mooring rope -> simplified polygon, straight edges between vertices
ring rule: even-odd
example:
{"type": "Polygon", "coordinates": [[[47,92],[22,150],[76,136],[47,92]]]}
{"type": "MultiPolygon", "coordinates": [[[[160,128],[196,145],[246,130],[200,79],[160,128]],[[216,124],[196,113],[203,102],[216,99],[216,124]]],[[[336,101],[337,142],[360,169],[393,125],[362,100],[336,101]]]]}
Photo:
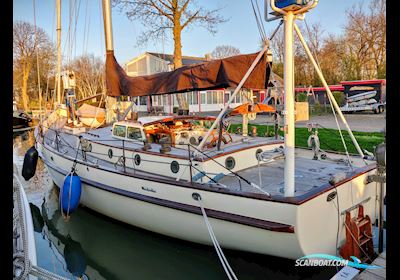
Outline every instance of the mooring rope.
{"type": "Polygon", "coordinates": [[[202,201],[200,195],[197,194],[195,199],[198,201],[204,220],[211,239],[213,243],[215,249],[218,255],[220,261],[224,269],[226,274],[230,280],[234,279],[239,280],[238,279],[233,271],[226,258],[223,252],[215,235],[211,225],[208,219],[208,217],[203,206],[202,201]]]}

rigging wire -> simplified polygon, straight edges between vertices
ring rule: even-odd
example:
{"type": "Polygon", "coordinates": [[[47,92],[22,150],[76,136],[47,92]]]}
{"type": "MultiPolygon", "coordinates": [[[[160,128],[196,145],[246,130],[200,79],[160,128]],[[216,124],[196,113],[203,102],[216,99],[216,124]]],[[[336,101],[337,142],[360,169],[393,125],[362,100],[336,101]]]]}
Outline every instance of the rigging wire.
{"type": "Polygon", "coordinates": [[[86,54],[86,50],[85,46],[86,40],[87,24],[87,19],[88,15],[87,17],[88,11],[88,0],[86,0],[85,16],[84,27],[83,39],[82,48],[84,54],[86,54]]]}
{"type": "MultiPolygon", "coordinates": [[[[71,48],[72,48],[74,53],[74,57],[76,57],[76,31],[78,22],[78,18],[80,11],[81,0],[78,0],[78,6],[75,10],[75,22],[74,26],[73,39],[71,48]]],[[[72,54],[72,51],[71,52],[72,54]]]]}
{"type": "MultiPolygon", "coordinates": [[[[332,111],[335,119],[336,125],[337,125],[341,140],[345,150],[346,156],[347,158],[351,169],[354,170],[353,167],[348,150],[342,133],[341,128],[339,124],[335,110],[332,103],[333,103],[330,96],[328,95],[327,94],[330,105],[332,111]]],[[[322,70],[316,51],[316,45],[315,45],[313,40],[311,40],[311,33],[306,20],[305,18],[304,21],[308,35],[310,39],[311,43],[313,47],[313,51],[316,62],[320,70],[321,68],[322,70]]]]}
{"type": "Polygon", "coordinates": [[[36,56],[37,74],[38,84],[39,104],[39,117],[40,123],[42,120],[42,95],[40,79],[40,75],[39,58],[39,52],[38,47],[39,49],[39,44],[37,32],[36,19],[36,4],[35,0],[33,0],[33,9],[34,23],[35,43],[36,56]]]}
{"type": "Polygon", "coordinates": [[[260,25],[261,25],[264,36],[264,38],[267,38],[265,28],[263,22],[262,17],[258,3],[258,0],[255,0],[256,5],[259,17],[260,25]]]}
{"type": "Polygon", "coordinates": [[[260,21],[259,16],[256,11],[255,6],[253,2],[253,0],[250,0],[252,7],[252,8],[256,22],[258,30],[259,30],[260,37],[263,43],[266,39],[266,36],[263,30],[263,26],[261,20],[260,21]]]}
{"type": "MultiPolygon", "coordinates": [[[[46,103],[47,104],[48,100],[49,92],[49,88],[50,76],[48,72],[47,77],[46,88],[45,97],[44,99],[46,103]]],[[[56,12],[54,8],[54,10],[52,20],[52,24],[51,31],[52,29],[51,36],[51,42],[53,42],[54,38],[54,28],[55,14],[56,12]]],[[[47,116],[47,106],[46,104],[45,109],[45,113],[47,116]]],[[[53,96],[54,98],[54,95],[53,96]]]]}

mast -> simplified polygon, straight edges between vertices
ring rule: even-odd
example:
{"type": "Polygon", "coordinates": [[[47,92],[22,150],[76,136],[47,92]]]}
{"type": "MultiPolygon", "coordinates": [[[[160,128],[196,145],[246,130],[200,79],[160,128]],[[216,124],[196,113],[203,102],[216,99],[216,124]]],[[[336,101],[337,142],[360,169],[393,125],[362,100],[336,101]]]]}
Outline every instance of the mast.
{"type": "Polygon", "coordinates": [[[105,38],[106,48],[106,52],[111,51],[113,51],[113,41],[112,26],[111,7],[110,0],[102,0],[103,16],[104,26],[105,38]]]}
{"type": "MultiPolygon", "coordinates": [[[[318,0],[313,0],[311,4],[306,0],[307,4],[299,4],[280,2],[279,5],[279,9],[275,4],[275,0],[270,0],[271,7],[274,11],[283,16],[284,24],[284,39],[285,43],[284,50],[284,129],[284,152],[285,156],[284,177],[284,197],[293,197],[295,194],[295,114],[294,79],[293,39],[294,37],[294,20],[297,18],[301,19],[304,18],[304,13],[313,8],[318,4],[318,0]]],[[[273,19],[279,18],[278,16],[273,19]]]]}
{"type": "Polygon", "coordinates": [[[56,28],[57,34],[57,105],[61,104],[61,0],[56,0],[57,12],[57,30],[56,28]]]}
{"type": "Polygon", "coordinates": [[[284,113],[284,152],[285,156],[284,179],[285,184],[284,195],[289,197],[294,196],[295,188],[295,182],[294,178],[295,174],[295,116],[294,112],[295,110],[294,99],[295,101],[294,92],[294,73],[293,50],[293,32],[294,14],[292,11],[288,11],[284,18],[284,43],[285,41],[284,50],[284,113]]]}

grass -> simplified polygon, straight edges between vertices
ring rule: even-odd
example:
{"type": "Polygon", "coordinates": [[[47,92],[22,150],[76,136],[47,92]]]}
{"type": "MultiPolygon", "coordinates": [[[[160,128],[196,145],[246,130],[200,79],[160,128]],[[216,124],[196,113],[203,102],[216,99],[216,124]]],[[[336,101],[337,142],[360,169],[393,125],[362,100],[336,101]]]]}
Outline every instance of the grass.
{"type": "MultiPolygon", "coordinates": [[[[328,151],[345,152],[340,136],[339,131],[334,129],[323,129],[319,128],[318,133],[321,149],[328,151]]],[[[374,152],[376,146],[384,141],[384,133],[378,132],[353,132],[356,139],[362,149],[366,149],[370,152],[374,152]]],[[[308,128],[295,128],[295,145],[298,147],[308,147],[307,142],[309,135],[308,128]]],[[[274,136],[274,130],[273,126],[249,124],[249,134],[251,131],[251,127],[256,125],[258,136],[266,136],[266,132],[268,132],[268,136],[274,136]]],[[[347,131],[341,130],[349,153],[357,154],[357,151],[347,131]]],[[[234,133],[237,128],[243,126],[240,124],[232,124],[229,129],[229,132],[234,133]]],[[[283,131],[279,131],[279,135],[283,136],[283,131]]]]}

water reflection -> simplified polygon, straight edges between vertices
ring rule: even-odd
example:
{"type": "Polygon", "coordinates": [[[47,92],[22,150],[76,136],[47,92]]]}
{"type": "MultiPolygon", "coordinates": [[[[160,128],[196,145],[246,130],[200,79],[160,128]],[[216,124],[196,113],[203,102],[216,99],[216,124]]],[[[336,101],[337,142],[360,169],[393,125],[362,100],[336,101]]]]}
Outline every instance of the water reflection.
{"type": "MultiPolygon", "coordinates": [[[[24,183],[28,198],[31,202],[31,207],[36,235],[37,252],[39,265],[49,270],[73,279],[80,277],[86,279],[189,279],[227,279],[213,247],[203,246],[166,237],[121,223],[101,215],[84,207],[80,207],[72,215],[68,222],[64,220],[60,211],[58,201],[59,192],[57,187],[53,184],[41,160],[39,160],[36,175],[29,181],[24,183]]],[[[224,251],[232,267],[239,279],[329,279],[336,272],[335,268],[298,268],[293,265],[295,261],[261,255],[235,251],[225,250],[224,251]]],[[[22,167],[23,157],[26,150],[33,145],[33,135],[30,132],[25,140],[20,136],[14,140],[14,161],[22,167]]]]}

